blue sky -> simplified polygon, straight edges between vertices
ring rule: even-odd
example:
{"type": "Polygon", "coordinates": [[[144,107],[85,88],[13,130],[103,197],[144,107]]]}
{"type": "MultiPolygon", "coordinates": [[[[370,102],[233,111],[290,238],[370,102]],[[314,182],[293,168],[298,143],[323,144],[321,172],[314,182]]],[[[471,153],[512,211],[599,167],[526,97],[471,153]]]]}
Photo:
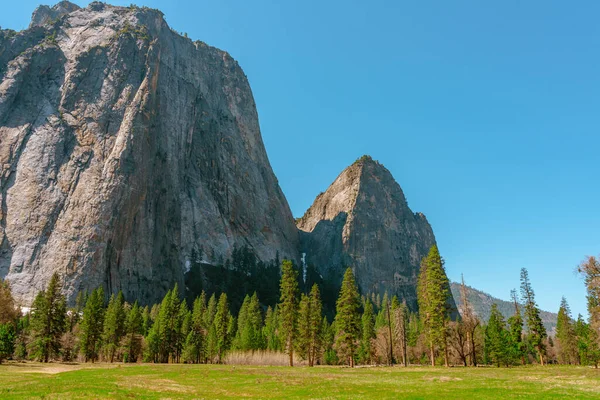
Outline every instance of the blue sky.
{"type": "MultiPolygon", "coordinates": [[[[600,3],[592,1],[402,1],[256,1],[140,0],[137,4],[161,9],[172,28],[228,51],[241,64],[249,78],[258,107],[264,141],[274,170],[295,216],[300,216],[347,165],[365,153],[382,162],[400,183],[413,210],[425,213],[432,225],[451,280],[459,280],[462,272],[467,283],[498,297],[508,298],[510,289],[519,286],[519,268],[527,267],[541,308],[556,312],[562,295],[566,296],[574,313],[585,313],[585,288],[573,271],[585,255],[600,254],[599,212],[600,84],[600,3]]],[[[3,28],[24,29],[38,1],[22,0],[3,4],[0,23],[3,28]]],[[[132,0],[111,2],[128,6],[132,0]]]]}

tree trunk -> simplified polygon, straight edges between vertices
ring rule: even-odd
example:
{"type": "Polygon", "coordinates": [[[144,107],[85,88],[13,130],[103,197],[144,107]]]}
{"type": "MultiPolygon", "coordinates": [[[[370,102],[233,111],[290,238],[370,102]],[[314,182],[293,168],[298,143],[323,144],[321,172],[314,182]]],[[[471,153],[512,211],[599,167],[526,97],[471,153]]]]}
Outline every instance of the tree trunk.
{"type": "Polygon", "coordinates": [[[444,351],[445,367],[449,367],[449,360],[448,347],[446,343],[444,351]]]}
{"type": "Polygon", "coordinates": [[[289,352],[289,366],[292,367],[293,367],[293,350],[290,345],[289,352]]]}
{"type": "Polygon", "coordinates": [[[471,350],[471,360],[472,366],[476,367],[477,366],[476,353],[475,347],[474,334],[470,334],[471,350]]]}
{"type": "Polygon", "coordinates": [[[538,350],[540,358],[540,365],[543,366],[544,366],[543,353],[542,355],[541,349],[538,345],[538,350]]]}
{"type": "Polygon", "coordinates": [[[433,342],[430,342],[430,352],[431,366],[434,367],[435,367],[435,362],[434,347],[433,342]]]}

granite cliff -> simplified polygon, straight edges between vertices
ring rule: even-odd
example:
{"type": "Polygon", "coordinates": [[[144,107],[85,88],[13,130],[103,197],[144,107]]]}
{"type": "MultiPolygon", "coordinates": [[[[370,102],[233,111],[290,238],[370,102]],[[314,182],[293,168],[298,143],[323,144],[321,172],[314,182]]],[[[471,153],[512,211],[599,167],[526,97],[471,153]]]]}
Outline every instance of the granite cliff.
{"type": "Polygon", "coordinates": [[[231,255],[234,247],[248,246],[260,260],[273,260],[277,254],[298,260],[298,233],[287,203],[269,163],[261,137],[255,103],[245,73],[228,53],[181,36],[170,28],[159,11],[146,8],[116,7],[95,1],[83,9],[66,1],[52,7],[42,6],[35,11],[29,29],[19,32],[0,30],[0,277],[8,279],[18,300],[26,305],[56,271],[63,278],[68,299],[72,301],[79,291],[102,285],[109,294],[122,289],[126,297],[147,302],[159,300],[174,283],[183,284],[192,254],[201,255],[201,263],[218,264],[231,255]]]}
{"type": "Polygon", "coordinates": [[[402,190],[389,171],[381,164],[368,156],[363,156],[340,174],[324,193],[319,195],[297,224],[301,232],[301,251],[307,264],[313,266],[321,275],[325,281],[339,281],[346,267],[353,267],[358,284],[363,294],[387,292],[407,301],[412,310],[417,310],[416,287],[421,259],[427,254],[431,246],[436,243],[432,229],[424,215],[410,210],[402,190]]]}

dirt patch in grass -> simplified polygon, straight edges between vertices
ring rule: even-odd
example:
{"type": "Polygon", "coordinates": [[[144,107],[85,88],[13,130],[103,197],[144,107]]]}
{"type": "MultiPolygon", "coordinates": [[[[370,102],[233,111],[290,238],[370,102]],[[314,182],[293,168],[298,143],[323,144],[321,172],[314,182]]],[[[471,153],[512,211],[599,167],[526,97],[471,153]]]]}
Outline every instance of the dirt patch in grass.
{"type": "MultiPolygon", "coordinates": [[[[21,363],[14,362],[1,365],[0,368],[4,368],[8,371],[16,373],[32,373],[51,374],[55,374],[88,368],[94,368],[90,364],[66,363],[37,363],[29,362],[21,363]]],[[[109,368],[113,368],[116,366],[110,365],[99,366],[104,369],[109,368]]]]}

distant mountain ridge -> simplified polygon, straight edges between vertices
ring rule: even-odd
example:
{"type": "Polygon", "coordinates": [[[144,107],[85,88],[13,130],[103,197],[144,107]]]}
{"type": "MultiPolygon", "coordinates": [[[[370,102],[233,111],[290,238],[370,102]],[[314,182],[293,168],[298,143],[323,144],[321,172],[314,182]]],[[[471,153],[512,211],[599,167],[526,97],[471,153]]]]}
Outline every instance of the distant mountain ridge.
{"type": "MultiPolygon", "coordinates": [[[[467,291],[467,296],[472,306],[475,313],[485,322],[489,321],[491,306],[496,303],[498,308],[506,320],[514,314],[514,304],[510,301],[506,301],[494,297],[489,294],[466,285],[467,291]]],[[[555,331],[557,320],[557,314],[550,312],[541,310],[541,317],[546,329],[549,334],[555,331]]],[[[450,286],[452,294],[460,311],[463,301],[460,293],[461,283],[452,282],[450,286]]]]}

